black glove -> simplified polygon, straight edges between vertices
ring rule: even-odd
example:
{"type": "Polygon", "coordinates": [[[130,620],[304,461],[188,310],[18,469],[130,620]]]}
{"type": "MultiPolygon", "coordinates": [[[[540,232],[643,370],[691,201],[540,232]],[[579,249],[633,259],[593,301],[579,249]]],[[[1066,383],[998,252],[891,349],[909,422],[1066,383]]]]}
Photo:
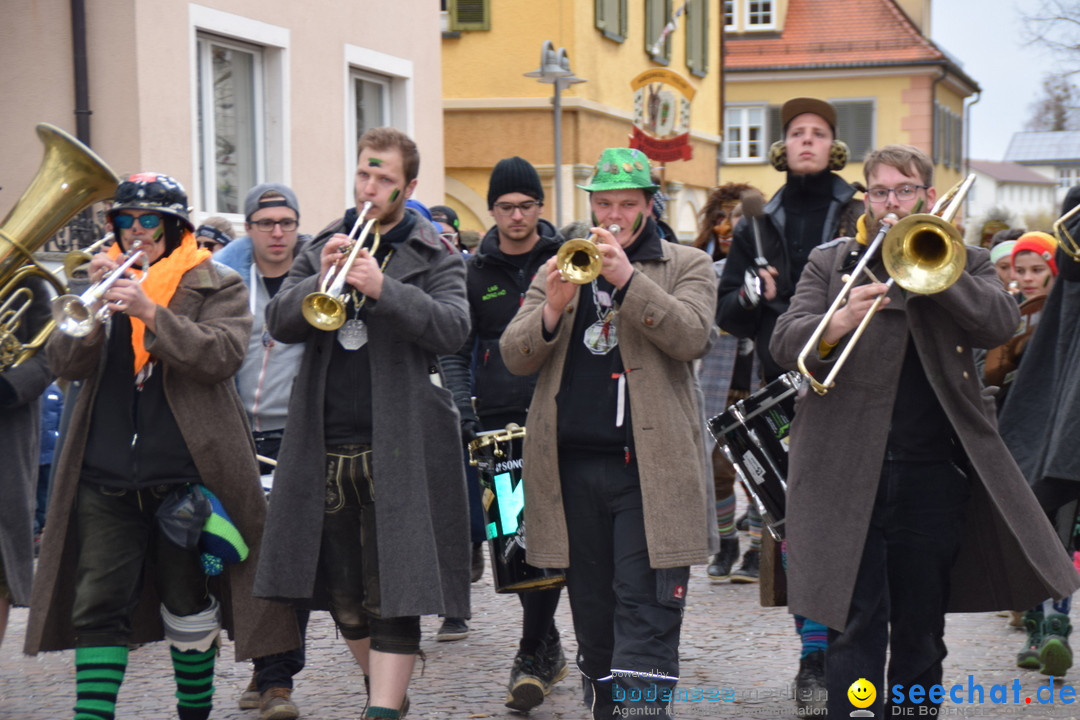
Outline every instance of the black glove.
{"type": "Polygon", "coordinates": [[[464,446],[468,446],[472,441],[476,439],[480,426],[478,420],[471,418],[462,418],[460,425],[462,442],[464,446]]]}

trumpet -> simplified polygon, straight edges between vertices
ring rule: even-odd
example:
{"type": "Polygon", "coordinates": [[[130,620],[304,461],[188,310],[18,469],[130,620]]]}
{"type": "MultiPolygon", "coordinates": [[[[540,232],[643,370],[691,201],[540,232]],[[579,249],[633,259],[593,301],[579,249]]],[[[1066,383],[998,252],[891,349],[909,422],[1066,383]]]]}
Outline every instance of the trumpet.
{"type": "Polygon", "coordinates": [[[99,248],[109,243],[115,238],[113,232],[109,232],[86,248],[76,249],[69,251],[65,256],[63,260],[63,265],[65,276],[68,280],[76,277],[85,278],[85,272],[79,275],[81,268],[92,260],[93,253],[99,248]]]}
{"type": "MultiPolygon", "coordinates": [[[[372,202],[366,202],[359,213],[355,223],[349,234],[350,239],[354,239],[351,245],[351,250],[345,261],[329,268],[320,286],[320,290],[309,294],[303,300],[302,313],[305,319],[313,326],[321,330],[330,331],[339,329],[345,322],[345,307],[349,296],[343,292],[348,270],[353,264],[368,235],[377,222],[377,217],[363,221],[372,206],[372,202]]],[[[368,253],[374,254],[379,247],[380,237],[377,230],[368,253]]]]}
{"type": "Polygon", "coordinates": [[[113,314],[113,307],[104,301],[104,296],[116,281],[126,276],[129,269],[137,262],[142,262],[142,272],[139,282],[143,282],[148,274],[149,262],[140,242],[134,242],[121,264],[79,296],[68,294],[53,299],[51,305],[52,316],[57,328],[66,335],[77,338],[86,337],[99,325],[107,320],[113,314]]]}
{"type": "Polygon", "coordinates": [[[821,320],[797,358],[798,371],[807,378],[814,391],[823,396],[835,385],[835,378],[884,299],[885,293],[877,297],[855,330],[824,380],[818,382],[806,367],[805,360],[811,353],[816,351],[832,317],[848,300],[853,286],[864,274],[873,282],[881,282],[867,266],[879,255],[890,277],[884,282],[890,289],[894,283],[908,291],[921,294],[933,294],[945,290],[959,279],[965,267],[966,252],[960,233],[951,222],[975,180],[975,175],[971,174],[952,188],[937,202],[931,212],[909,215],[892,226],[883,221],[875,238],[852,271],[845,279],[845,284],[821,320]]]}
{"type": "MultiPolygon", "coordinates": [[[[563,279],[574,284],[586,284],[591,282],[600,275],[603,257],[596,242],[596,235],[592,234],[589,238],[576,238],[568,240],[559,247],[556,257],[556,264],[563,279]]],[[[612,224],[606,229],[613,234],[617,234],[622,229],[618,224],[612,224]]]]}

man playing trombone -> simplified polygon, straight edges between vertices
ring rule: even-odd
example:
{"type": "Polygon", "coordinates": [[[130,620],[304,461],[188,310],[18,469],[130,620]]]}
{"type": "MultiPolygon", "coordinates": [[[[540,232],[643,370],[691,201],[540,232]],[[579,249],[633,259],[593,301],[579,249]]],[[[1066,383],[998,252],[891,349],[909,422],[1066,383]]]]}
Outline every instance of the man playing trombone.
{"type": "Polygon", "coordinates": [[[457,351],[469,333],[464,260],[419,213],[404,207],[417,182],[419,154],[414,142],[398,130],[385,127],[369,130],[360,138],[355,183],[356,206],[320,233],[297,257],[282,287],[266,309],[269,331],[277,341],[306,344],[293,388],[274,481],[273,496],[255,590],[257,596],[312,600],[312,608],[329,610],[369,683],[365,718],[398,718],[407,706],[406,691],[420,643],[420,614],[469,615],[470,544],[458,414],[450,392],[441,385],[436,356],[457,351]],[[332,268],[334,281],[324,282],[332,268]]]}
{"type": "Polygon", "coordinates": [[[922,215],[890,233],[895,220],[925,211],[935,200],[932,162],[920,149],[894,144],[872,152],[863,162],[868,191],[857,237],[840,239],[812,251],[788,311],[778,319],[770,348],[778,364],[793,369],[800,361],[819,382],[851,347],[850,356],[834,385],[800,399],[791,429],[787,512],[789,610],[828,625],[830,641],[826,660],[829,715],[842,716],[852,711],[848,690],[857,680],[868,680],[877,691],[870,708],[879,719],[899,710],[883,709],[883,703],[935,713],[943,695],[931,689],[942,682],[944,613],[1027,607],[1047,596],[1061,597],[1076,588],[1080,580],[997,433],[993,399],[982,390],[972,357],[972,347],[994,347],[1011,337],[1018,319],[1015,303],[1004,291],[984,248],[964,248],[951,225],[935,215],[922,215]],[[826,315],[873,235],[885,232],[882,255],[899,254],[896,286],[887,286],[881,260],[873,256],[840,309],[826,315]],[[949,279],[904,292],[902,275],[913,269],[949,279]],[[885,296],[856,347],[854,331],[879,296],[885,296]],[[886,676],[886,649],[892,652],[886,676]]]}

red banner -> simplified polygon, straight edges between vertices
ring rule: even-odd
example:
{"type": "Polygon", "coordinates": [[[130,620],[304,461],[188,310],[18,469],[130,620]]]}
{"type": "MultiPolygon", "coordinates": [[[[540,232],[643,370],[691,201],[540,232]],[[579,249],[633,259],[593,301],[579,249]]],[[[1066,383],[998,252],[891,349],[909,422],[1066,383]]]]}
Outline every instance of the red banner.
{"type": "Polygon", "coordinates": [[[689,142],[688,132],[669,139],[659,139],[648,135],[635,126],[630,140],[629,147],[641,150],[652,160],[660,162],[668,162],[678,160],[690,160],[692,156],[692,149],[689,142]]]}

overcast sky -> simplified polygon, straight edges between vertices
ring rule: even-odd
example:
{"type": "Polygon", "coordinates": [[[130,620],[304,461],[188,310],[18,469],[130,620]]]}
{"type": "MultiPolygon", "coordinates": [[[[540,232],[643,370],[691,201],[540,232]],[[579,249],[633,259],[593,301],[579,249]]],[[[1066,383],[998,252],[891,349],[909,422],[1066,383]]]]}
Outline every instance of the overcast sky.
{"type": "Polygon", "coordinates": [[[983,88],[979,101],[972,107],[970,153],[972,159],[1001,161],[1013,133],[1021,131],[1031,113],[1030,106],[1039,96],[1044,76],[1056,67],[1049,54],[1024,44],[1020,9],[1021,0],[935,0],[932,4],[931,36],[938,45],[961,63],[964,71],[983,88]]]}

